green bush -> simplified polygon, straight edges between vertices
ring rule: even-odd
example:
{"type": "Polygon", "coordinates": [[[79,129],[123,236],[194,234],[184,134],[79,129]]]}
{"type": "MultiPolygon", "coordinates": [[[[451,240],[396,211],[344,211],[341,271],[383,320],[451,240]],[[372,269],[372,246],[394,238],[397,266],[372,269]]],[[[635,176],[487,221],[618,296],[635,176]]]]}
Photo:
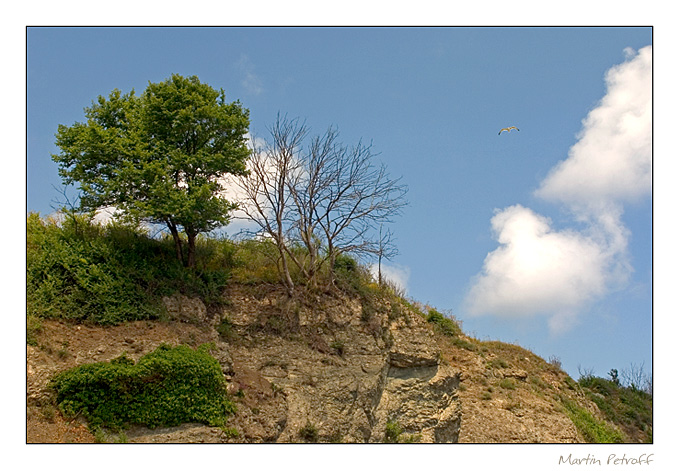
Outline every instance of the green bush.
{"type": "Polygon", "coordinates": [[[403,433],[403,429],[401,428],[397,422],[391,421],[387,421],[384,439],[384,443],[399,443],[399,436],[403,433]]]}
{"type": "Polygon", "coordinates": [[[582,387],[588,398],[592,400],[604,414],[607,420],[619,425],[636,428],[644,432],[650,429],[652,422],[652,395],[631,387],[623,387],[615,381],[590,375],[579,378],[578,384],[582,387]]]}
{"type": "Polygon", "coordinates": [[[111,361],[83,365],[58,374],[52,381],[59,407],[68,417],[80,414],[87,419],[92,430],[104,427],[117,430],[130,424],[140,424],[150,427],[178,425],[185,422],[199,422],[215,426],[224,426],[226,416],[235,410],[227,395],[226,386],[219,363],[208,352],[208,346],[204,345],[195,350],[187,346],[172,347],[162,345],[154,351],[140,358],[136,364],[124,355],[111,361]]]}
{"type": "Polygon", "coordinates": [[[135,228],[119,224],[100,225],[90,222],[86,216],[68,215],[61,224],[40,218],[38,214],[30,214],[27,219],[27,314],[44,318],[60,318],[106,325],[118,324],[126,321],[158,318],[164,311],[160,297],[178,292],[190,296],[199,296],[207,303],[218,303],[221,299],[221,292],[230,275],[231,249],[228,243],[221,241],[209,242],[201,238],[197,243],[197,266],[195,270],[187,270],[176,257],[172,240],[151,238],[135,228]]]}
{"type": "Polygon", "coordinates": [[[358,295],[364,300],[371,300],[381,293],[378,284],[373,282],[372,276],[366,268],[362,266],[352,257],[346,254],[339,254],[335,260],[333,268],[333,271],[337,286],[342,290],[348,293],[358,295]]]}
{"type": "Polygon", "coordinates": [[[593,443],[622,443],[625,441],[622,433],[618,430],[608,425],[603,421],[597,419],[587,410],[579,406],[574,402],[567,399],[563,399],[563,403],[569,417],[579,431],[588,442],[593,443]]]}
{"type": "Polygon", "coordinates": [[[308,421],[304,427],[299,430],[298,434],[305,442],[312,443],[316,443],[319,439],[319,435],[318,428],[310,422],[308,421]]]}
{"type": "Polygon", "coordinates": [[[431,323],[435,325],[437,330],[438,330],[445,335],[453,337],[459,336],[462,332],[460,328],[456,322],[450,318],[445,316],[434,309],[430,309],[427,316],[426,320],[431,323]]]}
{"type": "Polygon", "coordinates": [[[257,241],[259,240],[246,239],[239,242],[235,245],[235,249],[232,260],[234,268],[233,273],[233,280],[239,283],[247,284],[268,283],[279,283],[281,279],[278,265],[279,253],[274,243],[270,240],[257,241]]]}

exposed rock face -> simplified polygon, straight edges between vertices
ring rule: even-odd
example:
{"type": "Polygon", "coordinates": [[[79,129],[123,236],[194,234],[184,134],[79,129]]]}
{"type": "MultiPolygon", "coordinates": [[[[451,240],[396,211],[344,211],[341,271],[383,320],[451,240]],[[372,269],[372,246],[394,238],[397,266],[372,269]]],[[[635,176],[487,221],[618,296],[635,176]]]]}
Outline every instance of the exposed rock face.
{"type": "Polygon", "coordinates": [[[233,293],[231,306],[226,313],[242,340],[228,345],[235,373],[231,383],[232,393],[243,396],[243,404],[230,424],[239,430],[242,441],[298,442],[302,441],[363,442],[383,442],[388,422],[397,424],[403,432],[402,438],[425,442],[457,442],[460,425],[460,412],[457,395],[460,376],[453,368],[440,364],[441,353],[424,320],[415,314],[403,313],[395,319],[379,311],[369,318],[364,317],[359,302],[328,298],[292,304],[274,294],[257,298],[233,293]]]}
{"type": "Polygon", "coordinates": [[[161,343],[198,345],[208,342],[215,343],[211,353],[219,361],[237,410],[224,429],[197,424],[151,430],[136,425],[126,431],[127,441],[148,443],[217,442],[383,442],[389,424],[396,424],[402,432],[398,439],[425,442],[458,442],[461,419],[457,390],[461,376],[456,369],[441,363],[442,354],[424,319],[410,312],[395,312],[388,306],[377,306],[367,314],[358,300],[328,296],[291,300],[278,288],[231,286],[228,305],[220,314],[206,308],[202,301],[177,294],[163,299],[171,320],[160,322],[139,321],[111,327],[83,326],[53,321],[45,322],[44,343],[40,348],[27,346],[27,397],[35,420],[29,423],[30,436],[43,441],[60,441],[58,437],[42,437],[37,431],[45,429],[45,421],[37,411],[40,405],[49,401],[48,380],[57,372],[80,364],[111,360],[124,353],[135,360],[154,349],[161,343]]]}
{"type": "Polygon", "coordinates": [[[162,301],[171,319],[176,320],[201,324],[209,322],[209,318],[207,313],[207,309],[204,303],[198,298],[191,298],[175,292],[172,296],[163,297],[162,301]]]}

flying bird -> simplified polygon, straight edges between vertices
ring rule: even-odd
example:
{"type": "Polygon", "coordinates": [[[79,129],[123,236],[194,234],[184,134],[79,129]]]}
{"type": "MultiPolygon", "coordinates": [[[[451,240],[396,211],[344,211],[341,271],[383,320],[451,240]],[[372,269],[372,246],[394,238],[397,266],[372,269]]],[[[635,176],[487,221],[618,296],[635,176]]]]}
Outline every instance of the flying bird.
{"type": "Polygon", "coordinates": [[[499,131],[498,135],[500,135],[503,131],[507,131],[509,132],[513,129],[517,129],[515,130],[520,131],[519,128],[515,127],[516,126],[512,126],[510,127],[503,128],[499,131]]]}

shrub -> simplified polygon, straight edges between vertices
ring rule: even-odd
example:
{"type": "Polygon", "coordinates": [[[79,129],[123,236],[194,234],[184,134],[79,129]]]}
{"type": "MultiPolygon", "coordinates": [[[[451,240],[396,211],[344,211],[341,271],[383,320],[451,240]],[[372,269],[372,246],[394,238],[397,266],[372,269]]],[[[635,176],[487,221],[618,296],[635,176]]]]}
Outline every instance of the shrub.
{"type": "Polygon", "coordinates": [[[140,358],[136,364],[124,355],[111,361],[83,365],[58,374],[52,381],[60,409],[68,416],[83,415],[93,430],[103,427],[117,430],[130,424],[138,424],[150,427],[178,425],[185,422],[199,422],[216,426],[224,425],[225,417],[234,411],[234,405],[229,401],[226,391],[226,384],[219,364],[209,353],[207,344],[194,350],[187,346],[172,347],[163,344],[154,351],[140,358]]]}
{"type": "Polygon", "coordinates": [[[625,387],[612,380],[602,378],[590,375],[579,378],[578,384],[582,387],[588,398],[592,400],[604,414],[609,421],[624,427],[624,430],[636,429],[646,434],[652,424],[652,396],[643,391],[638,390],[632,387],[625,387]]]}
{"type": "Polygon", "coordinates": [[[280,283],[280,277],[278,265],[278,251],[274,243],[269,240],[259,240],[247,239],[239,242],[234,246],[235,250],[232,258],[232,262],[234,267],[233,274],[233,280],[239,283],[247,284],[266,283],[280,283]]]}
{"type": "Polygon", "coordinates": [[[473,343],[462,338],[456,338],[452,340],[452,342],[456,347],[464,349],[473,352],[477,352],[478,350],[477,346],[473,343]]]}
{"type": "Polygon", "coordinates": [[[218,332],[220,339],[226,341],[230,339],[234,336],[233,330],[233,326],[231,322],[228,318],[225,318],[217,325],[216,330],[218,332]]]}
{"type": "Polygon", "coordinates": [[[624,437],[620,431],[608,425],[604,422],[596,418],[587,410],[579,406],[574,402],[563,398],[563,403],[569,417],[579,431],[588,442],[593,443],[624,443],[624,437]]]}
{"type": "Polygon", "coordinates": [[[427,321],[434,324],[439,331],[445,335],[452,337],[456,337],[462,333],[460,328],[456,322],[450,318],[445,316],[434,309],[430,309],[428,312],[427,321]]]}
{"type": "Polygon", "coordinates": [[[557,356],[553,355],[551,355],[548,360],[548,363],[554,368],[558,370],[561,370],[562,366],[561,360],[557,356]]]}
{"type": "Polygon", "coordinates": [[[384,443],[399,443],[399,436],[403,433],[403,429],[399,425],[397,422],[391,421],[387,421],[384,439],[384,443]]]}
{"type": "Polygon", "coordinates": [[[104,226],[93,223],[85,216],[70,215],[61,223],[51,220],[44,220],[33,212],[27,219],[27,314],[38,317],[68,319],[106,325],[118,324],[126,321],[158,318],[164,311],[160,297],[178,292],[190,296],[200,296],[207,304],[220,302],[222,289],[230,275],[230,245],[224,241],[209,242],[202,238],[197,241],[197,265],[195,270],[187,270],[176,257],[172,239],[154,239],[133,227],[115,223],[104,226]],[[222,254],[216,260],[210,261],[217,252],[222,254]]]}
{"type": "Polygon", "coordinates": [[[346,254],[341,254],[336,257],[333,268],[334,277],[338,288],[348,293],[360,296],[364,302],[367,301],[372,302],[383,293],[378,284],[373,282],[372,276],[366,267],[362,266],[353,258],[346,254]]]}
{"type": "Polygon", "coordinates": [[[239,438],[240,434],[238,430],[234,427],[230,427],[222,426],[221,428],[226,438],[230,439],[234,439],[239,438]]]}
{"type": "Polygon", "coordinates": [[[308,421],[304,427],[299,430],[298,435],[306,442],[310,443],[314,443],[318,442],[319,435],[317,427],[308,421]]]}
{"type": "Polygon", "coordinates": [[[509,366],[509,364],[503,359],[499,357],[497,357],[487,363],[487,366],[490,368],[502,369],[510,367],[509,366]]]}

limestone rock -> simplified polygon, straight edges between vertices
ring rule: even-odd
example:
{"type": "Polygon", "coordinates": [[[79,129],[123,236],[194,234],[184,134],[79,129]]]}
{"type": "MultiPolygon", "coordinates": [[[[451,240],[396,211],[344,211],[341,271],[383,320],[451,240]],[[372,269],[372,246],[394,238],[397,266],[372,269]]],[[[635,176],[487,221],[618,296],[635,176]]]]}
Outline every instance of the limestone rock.
{"type": "Polygon", "coordinates": [[[513,378],[521,381],[525,381],[528,375],[528,374],[525,370],[515,369],[509,369],[507,370],[503,370],[502,374],[504,378],[513,378]]]}
{"type": "Polygon", "coordinates": [[[410,326],[403,323],[393,325],[390,331],[393,339],[393,343],[389,353],[389,361],[391,366],[400,368],[436,366],[439,363],[440,351],[434,339],[432,332],[424,325],[423,319],[416,319],[414,315],[410,326]]]}
{"type": "MultiPolygon", "coordinates": [[[[231,423],[253,442],[257,438],[286,443],[309,441],[311,435],[321,442],[383,442],[388,422],[396,422],[404,431],[402,436],[416,438],[423,442],[457,442],[460,425],[460,413],[457,390],[461,375],[450,366],[440,365],[441,353],[423,318],[403,317],[390,321],[384,312],[363,320],[360,306],[340,299],[322,298],[309,305],[303,303],[296,305],[294,318],[275,311],[266,301],[258,301],[261,311],[247,315],[246,304],[233,292],[225,314],[245,340],[228,345],[235,373],[231,390],[243,389],[244,396],[231,423]],[[291,321],[273,334],[265,325],[274,321],[265,316],[291,321]],[[265,391],[274,395],[267,399],[265,391]],[[304,429],[315,433],[301,433],[304,429]]],[[[272,306],[284,307],[283,301],[273,301],[272,306]]]]}
{"type": "Polygon", "coordinates": [[[208,322],[207,310],[205,305],[199,298],[191,298],[175,292],[172,296],[166,296],[161,299],[171,319],[200,324],[208,322]]]}

